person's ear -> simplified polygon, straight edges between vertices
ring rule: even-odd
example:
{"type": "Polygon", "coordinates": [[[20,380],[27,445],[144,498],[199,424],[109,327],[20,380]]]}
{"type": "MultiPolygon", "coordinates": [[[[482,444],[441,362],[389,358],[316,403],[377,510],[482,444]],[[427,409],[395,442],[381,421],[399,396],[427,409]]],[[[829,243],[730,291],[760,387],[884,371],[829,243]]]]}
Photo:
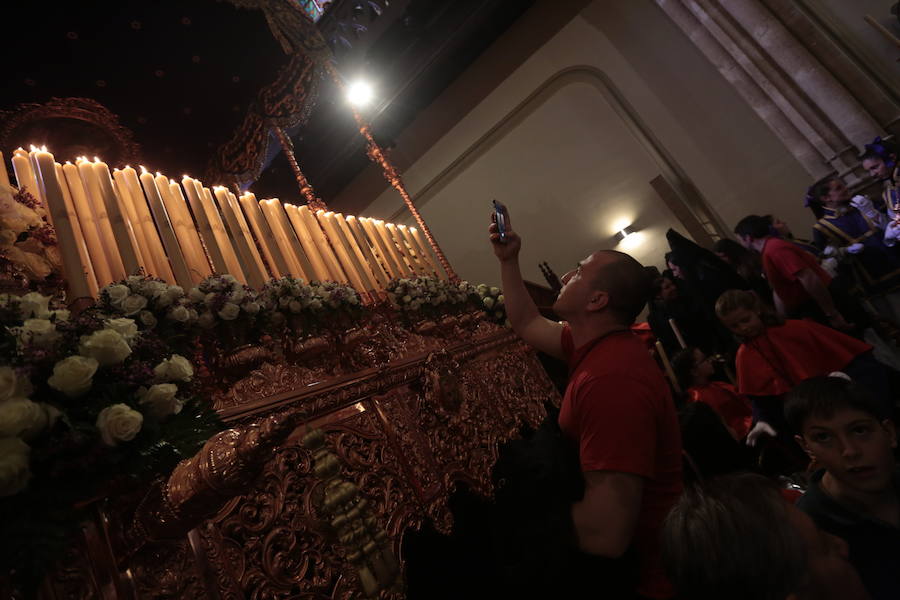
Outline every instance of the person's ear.
{"type": "Polygon", "coordinates": [[[794,438],[796,442],[803,450],[809,457],[813,461],[817,460],[815,455],[807,443],[804,437],[800,435],[795,435],[794,438]]]}
{"type": "Polygon", "coordinates": [[[604,291],[594,291],[591,296],[586,309],[590,312],[596,312],[609,306],[609,294],[604,291]]]}
{"type": "Polygon", "coordinates": [[[897,448],[897,442],[896,427],[891,419],[886,419],[882,421],[882,427],[884,428],[888,435],[892,448],[897,448]]]}

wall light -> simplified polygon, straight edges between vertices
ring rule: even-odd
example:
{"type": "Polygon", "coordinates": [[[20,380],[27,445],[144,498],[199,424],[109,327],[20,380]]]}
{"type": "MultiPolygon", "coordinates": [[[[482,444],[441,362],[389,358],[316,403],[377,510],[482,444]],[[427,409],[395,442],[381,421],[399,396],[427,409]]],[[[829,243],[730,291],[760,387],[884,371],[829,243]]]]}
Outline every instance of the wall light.
{"type": "Polygon", "coordinates": [[[347,98],[350,103],[356,106],[363,106],[369,103],[374,98],[374,92],[372,87],[369,83],[359,80],[350,84],[347,89],[347,98]]]}
{"type": "Polygon", "coordinates": [[[627,237],[636,233],[631,226],[626,226],[617,232],[614,237],[618,243],[622,242],[627,237]]]}

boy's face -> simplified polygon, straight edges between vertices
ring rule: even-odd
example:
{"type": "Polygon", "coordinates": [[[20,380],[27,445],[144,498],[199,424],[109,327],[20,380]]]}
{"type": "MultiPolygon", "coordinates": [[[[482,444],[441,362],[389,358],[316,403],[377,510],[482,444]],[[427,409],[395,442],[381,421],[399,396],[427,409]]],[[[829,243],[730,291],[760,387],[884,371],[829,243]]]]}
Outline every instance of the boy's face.
{"type": "Polygon", "coordinates": [[[840,408],[829,418],[809,416],[803,424],[802,435],[796,439],[808,454],[826,468],[830,475],[842,485],[861,492],[879,492],[891,488],[895,466],[893,450],[897,446],[896,433],[893,423],[889,420],[881,421],[871,414],[855,408],[840,408]]]}

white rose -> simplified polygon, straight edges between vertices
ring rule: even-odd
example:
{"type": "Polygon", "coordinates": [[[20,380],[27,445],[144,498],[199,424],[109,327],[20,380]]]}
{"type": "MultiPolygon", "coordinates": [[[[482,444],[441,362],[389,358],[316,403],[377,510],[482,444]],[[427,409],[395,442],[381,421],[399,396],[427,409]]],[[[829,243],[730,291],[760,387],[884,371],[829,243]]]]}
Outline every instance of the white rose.
{"type": "Polygon", "coordinates": [[[107,366],[118,364],[125,360],[133,352],[123,336],[118,332],[112,329],[103,329],[86,336],[82,336],[78,352],[83,356],[96,359],[100,365],[107,366]]]}
{"type": "Polygon", "coordinates": [[[162,295],[167,292],[169,286],[165,282],[151,280],[145,283],[145,288],[151,297],[154,298],[160,297],[162,295]]]}
{"type": "Polygon", "coordinates": [[[52,407],[21,398],[11,400],[0,405],[0,437],[20,437],[26,440],[32,439],[54,423],[60,412],[52,407]]]}
{"type": "Polygon", "coordinates": [[[116,308],[121,309],[125,299],[130,295],[130,290],[126,285],[120,284],[114,284],[106,287],[105,289],[111,305],[116,308]]]}
{"type": "Polygon", "coordinates": [[[292,300],[290,296],[283,296],[278,299],[278,305],[283,308],[287,308],[290,304],[292,300]]]}
{"type": "Polygon", "coordinates": [[[71,356],[56,363],[51,376],[48,380],[48,384],[53,388],[72,398],[80,396],[87,392],[91,387],[93,377],[99,365],[98,361],[93,358],[78,356],[71,356]]]}
{"type": "Polygon", "coordinates": [[[230,293],[229,300],[235,304],[239,304],[245,299],[246,293],[244,289],[239,288],[230,293]]]}
{"type": "Polygon", "coordinates": [[[223,319],[228,321],[233,320],[237,318],[240,312],[240,307],[236,304],[229,302],[227,302],[218,313],[219,317],[223,319]]]}
{"type": "Polygon", "coordinates": [[[184,305],[180,305],[175,307],[169,311],[168,316],[171,319],[182,323],[187,322],[190,318],[190,312],[184,305]]]}
{"type": "Polygon", "coordinates": [[[207,311],[198,316],[198,322],[201,327],[207,329],[214,327],[216,321],[214,315],[210,312],[207,311]]]}
{"type": "Polygon", "coordinates": [[[110,446],[114,446],[119,442],[132,440],[140,430],[143,422],[143,415],[139,412],[134,410],[125,404],[120,403],[104,408],[97,417],[96,425],[104,443],[110,446]]]}
{"type": "Polygon", "coordinates": [[[105,321],[105,327],[118,332],[128,343],[132,342],[138,333],[138,329],[134,320],[129,318],[118,318],[105,321]]]}
{"type": "Polygon", "coordinates": [[[233,284],[237,283],[236,279],[233,275],[229,274],[223,274],[222,276],[221,274],[221,279],[226,282],[233,284]]]}
{"type": "Polygon", "coordinates": [[[291,312],[296,313],[300,313],[302,310],[302,305],[299,301],[293,300],[292,299],[289,303],[289,308],[291,312]]]}
{"type": "Polygon", "coordinates": [[[256,302],[249,302],[244,305],[243,309],[250,314],[257,314],[260,310],[260,304],[256,302]]]}
{"type": "Polygon", "coordinates": [[[491,309],[494,307],[495,301],[494,299],[488,296],[483,298],[483,304],[487,309],[491,309]]]}
{"type": "Polygon", "coordinates": [[[0,497],[8,497],[20,492],[26,488],[30,477],[29,462],[30,447],[20,439],[13,437],[0,439],[0,497]]]}
{"type": "Polygon", "coordinates": [[[122,303],[121,307],[125,315],[128,316],[136,314],[145,308],[148,303],[147,298],[141,295],[129,295],[122,303]]]}
{"type": "Polygon", "coordinates": [[[491,296],[498,296],[500,293],[500,289],[497,287],[491,287],[489,291],[491,296]]]}
{"type": "Polygon", "coordinates": [[[54,324],[50,321],[45,319],[26,319],[19,331],[19,339],[24,343],[31,343],[39,348],[49,348],[56,340],[59,337],[54,324]]]}
{"type": "Polygon", "coordinates": [[[217,296],[215,292],[211,292],[207,294],[206,294],[203,301],[207,306],[211,306],[215,301],[217,296]]]}
{"type": "Polygon", "coordinates": [[[504,296],[505,295],[501,294],[497,297],[497,303],[503,304],[504,302],[504,296]]]}
{"type": "Polygon", "coordinates": [[[31,292],[20,297],[19,307],[20,313],[23,319],[35,317],[38,318],[44,318],[48,317],[50,313],[48,309],[50,298],[35,292],[31,292]]]}
{"type": "Polygon", "coordinates": [[[317,299],[315,300],[310,301],[309,306],[310,308],[314,310],[318,310],[322,308],[323,306],[321,301],[317,299]]]}
{"type": "Polygon", "coordinates": [[[205,295],[199,288],[195,287],[189,291],[188,296],[191,301],[198,303],[203,302],[205,298],[205,295]]]}
{"type": "Polygon", "coordinates": [[[157,323],[157,319],[152,312],[146,310],[139,312],[138,318],[145,327],[149,329],[155,327],[157,323]]]}
{"type": "Polygon", "coordinates": [[[149,389],[140,388],[138,392],[139,404],[146,407],[148,414],[160,419],[180,412],[184,403],[175,397],[178,391],[177,385],[170,383],[152,385],[149,389]]]}
{"type": "Polygon", "coordinates": [[[154,368],[154,373],[157,379],[161,381],[190,381],[194,373],[191,363],[184,357],[174,353],[170,358],[164,360],[154,368]]]}

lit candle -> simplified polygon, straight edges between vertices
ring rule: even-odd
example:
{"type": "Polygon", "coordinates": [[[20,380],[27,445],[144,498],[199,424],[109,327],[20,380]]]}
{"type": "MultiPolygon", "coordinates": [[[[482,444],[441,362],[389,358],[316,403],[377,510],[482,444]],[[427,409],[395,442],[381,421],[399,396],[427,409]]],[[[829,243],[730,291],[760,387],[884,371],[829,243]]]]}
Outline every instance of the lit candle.
{"type": "Polygon", "coordinates": [[[240,281],[245,282],[247,281],[228,234],[222,221],[221,216],[210,191],[208,187],[200,187],[202,205],[205,211],[216,240],[222,252],[226,265],[226,269],[221,273],[227,273],[232,275],[240,281]]]}
{"type": "Polygon", "coordinates": [[[393,242],[398,255],[411,274],[416,275],[422,274],[418,268],[416,263],[406,246],[405,242],[393,223],[385,223],[385,228],[387,232],[389,240],[393,242]]]}
{"type": "MultiPolygon", "coordinates": [[[[31,150],[28,154],[29,161],[30,163],[32,176],[37,173],[37,168],[38,170],[36,159],[38,148],[32,145],[31,150]]],[[[43,197],[43,192],[39,182],[35,181],[32,194],[41,206],[46,206],[46,203],[43,197]]]]}
{"type": "Polygon", "coordinates": [[[307,205],[296,207],[301,219],[305,225],[307,230],[311,236],[316,248],[324,260],[330,274],[330,279],[340,283],[349,283],[348,279],[344,273],[331,247],[314,215],[307,205]]]}
{"type": "Polygon", "coordinates": [[[309,274],[317,280],[322,281],[331,279],[331,275],[316,243],[301,216],[297,207],[292,204],[282,204],[277,200],[273,200],[273,210],[286,214],[289,223],[285,222],[285,226],[295,232],[303,252],[308,259],[310,267],[309,274]]]}
{"type": "Polygon", "coordinates": [[[192,279],[195,284],[200,282],[212,273],[204,253],[196,229],[188,211],[187,206],[179,186],[158,172],[155,180],[168,213],[172,222],[174,231],[181,247],[192,279]]]}
{"type": "Polygon", "coordinates": [[[75,211],[72,197],[66,181],[62,165],[55,163],[56,177],[63,195],[68,220],[72,227],[76,242],[76,246],[79,253],[79,263],[84,267],[86,283],[90,292],[90,296],[96,298],[99,294],[99,289],[95,271],[92,265],[83,234],[81,224],[75,211]]]}
{"type": "Polygon", "coordinates": [[[202,184],[186,175],[182,178],[182,184],[195,219],[197,224],[198,232],[205,247],[214,271],[220,273],[228,273],[228,268],[221,248],[214,234],[206,211],[201,200],[202,194],[202,184]]]}
{"type": "Polygon", "coordinates": [[[235,194],[229,191],[228,194],[229,204],[237,223],[239,229],[248,249],[254,265],[258,272],[261,282],[257,289],[261,289],[269,277],[257,245],[254,240],[249,225],[238,200],[235,194]]]}
{"type": "Polygon", "coordinates": [[[113,189],[119,199],[124,218],[130,225],[135,240],[138,259],[141,267],[146,274],[155,276],[158,271],[155,265],[149,245],[146,240],[143,228],[135,208],[135,203],[124,175],[119,169],[113,169],[113,189]]]}
{"type": "Polygon", "coordinates": [[[269,265],[272,277],[279,278],[288,274],[291,270],[276,241],[274,233],[263,216],[254,194],[248,192],[241,195],[239,200],[247,217],[257,241],[269,265]]]}
{"type": "Polygon", "coordinates": [[[38,189],[38,185],[29,155],[23,149],[19,148],[14,153],[12,159],[12,163],[17,182],[17,186],[20,191],[24,189],[26,190],[39,201],[41,196],[38,189]]]}
{"type": "Polygon", "coordinates": [[[368,265],[379,284],[379,287],[384,288],[391,278],[385,270],[377,256],[377,248],[373,249],[366,233],[363,229],[358,219],[352,215],[348,215],[345,220],[347,228],[356,241],[358,247],[362,253],[368,265]]]}
{"type": "Polygon", "coordinates": [[[139,178],[149,203],[150,208],[159,231],[162,243],[177,284],[186,290],[192,288],[193,282],[187,264],[179,244],[153,175],[148,172],[141,166],[142,172],[139,178]]]}
{"type": "Polygon", "coordinates": [[[147,262],[145,266],[149,269],[152,263],[152,275],[175,285],[176,280],[170,264],[163,247],[157,228],[150,211],[147,199],[135,169],[127,165],[121,172],[124,177],[125,183],[129,191],[137,218],[136,228],[140,228],[143,233],[144,240],[147,245],[147,251],[141,254],[147,262]]]}
{"type": "Polygon", "coordinates": [[[425,257],[426,259],[438,276],[444,279],[449,279],[448,274],[443,269],[439,267],[437,262],[431,251],[430,245],[425,242],[418,229],[412,226],[409,231],[420,250],[420,255],[425,257]]]}
{"type": "Polygon", "coordinates": [[[127,220],[118,197],[115,193],[107,164],[95,158],[95,162],[91,165],[99,181],[101,195],[115,236],[115,240],[127,275],[139,273],[142,267],[139,251],[131,222],[127,220]]]}
{"type": "Polygon", "coordinates": [[[369,285],[368,290],[378,290],[383,287],[380,283],[379,279],[376,277],[366,256],[361,249],[354,235],[351,231],[344,216],[340,213],[334,213],[334,222],[336,226],[340,231],[352,255],[355,257],[357,266],[360,271],[364,276],[369,285]]]}
{"type": "Polygon", "coordinates": [[[257,265],[249,242],[244,235],[234,211],[228,190],[222,186],[213,187],[213,192],[218,202],[219,209],[223,217],[224,222],[231,236],[237,256],[246,279],[246,283],[252,287],[258,289],[265,283],[264,272],[261,263],[257,265]]]}
{"type": "Polygon", "coordinates": [[[0,152],[0,189],[6,191],[11,184],[9,179],[4,157],[2,152],[0,152]]]}
{"type": "Polygon", "coordinates": [[[370,242],[371,246],[376,252],[377,256],[389,279],[393,279],[403,277],[399,269],[399,265],[393,262],[384,243],[376,230],[374,222],[370,219],[361,216],[358,221],[370,242]]]}
{"type": "Polygon", "coordinates": [[[350,251],[342,235],[337,228],[334,221],[334,214],[320,209],[316,213],[316,217],[324,228],[332,245],[338,259],[351,284],[358,292],[363,293],[374,288],[363,280],[363,276],[359,267],[355,262],[355,258],[350,251]]]}
{"type": "Polygon", "coordinates": [[[62,168],[64,179],[71,194],[74,209],[78,219],[98,285],[102,287],[108,285],[114,281],[100,236],[95,216],[85,193],[83,183],[77,168],[68,161],[62,168]]]}
{"type": "Polygon", "coordinates": [[[81,262],[81,257],[87,255],[86,248],[79,249],[73,223],[69,219],[69,215],[60,183],[57,177],[56,165],[53,155],[44,151],[40,151],[36,153],[37,174],[40,178],[40,182],[42,195],[48,199],[48,207],[53,216],[62,262],[63,273],[66,280],[71,301],[85,297],[91,297],[91,290],[87,281],[87,265],[81,262]]]}
{"type": "Polygon", "coordinates": [[[430,264],[424,256],[422,256],[421,251],[412,236],[408,229],[405,225],[399,224],[395,228],[407,246],[409,255],[414,262],[418,271],[427,276],[434,276],[438,274],[433,271],[430,264]]]}
{"type": "Polygon", "coordinates": [[[113,230],[100,187],[100,183],[92,164],[84,157],[79,157],[76,162],[84,187],[85,192],[96,220],[100,237],[111,273],[113,281],[123,280],[126,273],[125,267],[115,240],[113,230]]]}
{"type": "Polygon", "coordinates": [[[393,262],[397,267],[401,277],[413,275],[412,271],[401,258],[387,229],[383,220],[370,220],[374,226],[376,233],[382,241],[388,254],[393,262]]]}

